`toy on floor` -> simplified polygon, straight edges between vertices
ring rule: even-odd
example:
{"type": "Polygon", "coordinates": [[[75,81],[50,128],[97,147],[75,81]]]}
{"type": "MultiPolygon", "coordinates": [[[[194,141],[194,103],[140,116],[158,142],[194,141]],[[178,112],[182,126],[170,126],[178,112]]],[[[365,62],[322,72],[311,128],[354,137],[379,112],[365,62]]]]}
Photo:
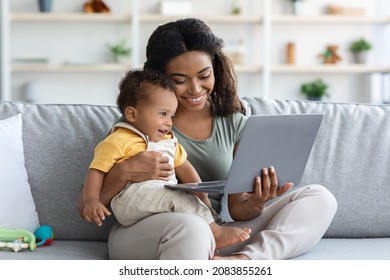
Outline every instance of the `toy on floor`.
{"type": "Polygon", "coordinates": [[[14,252],[18,252],[22,249],[28,249],[29,247],[30,251],[34,251],[36,247],[36,239],[33,233],[29,231],[21,229],[0,228],[0,247],[4,247],[11,248],[14,252]]]}
{"type": "Polygon", "coordinates": [[[39,227],[34,233],[36,240],[36,246],[46,245],[50,245],[52,243],[54,236],[54,235],[53,231],[51,227],[47,225],[43,225],[39,227]]]}

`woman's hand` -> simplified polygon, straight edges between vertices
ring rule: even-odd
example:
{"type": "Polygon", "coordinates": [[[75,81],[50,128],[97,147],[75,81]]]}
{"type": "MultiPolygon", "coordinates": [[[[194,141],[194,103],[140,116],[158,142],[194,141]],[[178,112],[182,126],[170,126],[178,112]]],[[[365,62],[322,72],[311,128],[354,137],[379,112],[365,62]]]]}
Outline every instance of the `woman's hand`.
{"type": "MultiPolygon", "coordinates": [[[[117,164],[105,175],[100,195],[100,200],[103,205],[108,208],[113,197],[121,191],[126,186],[128,182],[138,182],[155,179],[168,181],[169,177],[173,174],[173,167],[169,163],[169,159],[158,152],[140,152],[140,153],[123,162],[117,164]]],[[[83,193],[81,190],[78,203],[79,216],[84,217],[83,212],[84,207],[83,198],[83,193]]]]}
{"type": "Polygon", "coordinates": [[[276,173],[275,168],[271,167],[268,169],[263,167],[261,177],[255,177],[254,192],[246,193],[233,194],[229,195],[228,204],[231,217],[235,220],[246,220],[251,219],[261,214],[265,205],[268,201],[273,199],[287,192],[294,185],[291,183],[287,183],[280,187],[278,187],[278,182],[276,173]]]}
{"type": "Polygon", "coordinates": [[[169,159],[158,152],[141,152],[127,160],[115,165],[106,175],[103,182],[100,199],[103,204],[108,207],[112,198],[122,190],[126,186],[128,182],[140,182],[148,180],[163,180],[168,181],[169,177],[173,174],[173,167],[169,163],[169,159]]]}
{"type": "Polygon", "coordinates": [[[105,183],[111,184],[107,182],[116,181],[118,177],[123,182],[126,184],[128,182],[140,182],[148,180],[163,180],[167,181],[173,173],[173,167],[168,162],[168,157],[163,156],[161,152],[148,152],[141,152],[127,160],[115,165],[108,173],[105,178],[105,183]]]}

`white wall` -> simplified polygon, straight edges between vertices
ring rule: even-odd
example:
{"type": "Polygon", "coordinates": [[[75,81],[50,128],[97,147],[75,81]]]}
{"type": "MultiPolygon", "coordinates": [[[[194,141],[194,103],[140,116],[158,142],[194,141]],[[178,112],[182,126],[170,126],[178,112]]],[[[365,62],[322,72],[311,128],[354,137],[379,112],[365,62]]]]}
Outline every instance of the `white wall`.
{"type": "MultiPolygon", "coordinates": [[[[62,63],[66,62],[83,64],[105,62],[109,61],[110,57],[105,45],[108,42],[115,42],[124,37],[131,38],[132,34],[131,26],[123,23],[35,22],[13,22],[11,26],[11,42],[10,57],[46,56],[52,63],[62,63]]],[[[340,54],[342,58],[341,65],[350,63],[351,59],[348,50],[348,45],[352,39],[363,36],[376,43],[369,57],[369,64],[390,65],[388,36],[390,28],[380,25],[326,24],[298,25],[277,24],[272,26],[269,62],[273,64],[285,63],[285,46],[288,41],[295,41],[297,50],[296,55],[297,65],[305,65],[322,64],[317,55],[323,51],[326,45],[332,43],[339,45],[340,54]]],[[[105,73],[65,72],[14,72],[11,79],[12,99],[23,100],[26,83],[31,82],[38,93],[35,97],[37,103],[75,103],[114,104],[119,80],[123,73],[119,72],[105,73]]],[[[288,74],[272,73],[269,97],[284,99],[304,98],[299,94],[299,88],[302,83],[321,77],[330,84],[330,100],[342,102],[370,102],[370,75],[354,74],[288,74]]],[[[247,48],[246,64],[260,64],[264,61],[262,57],[263,51],[262,25],[212,23],[210,25],[216,34],[223,38],[227,44],[238,38],[243,38],[247,48]]],[[[390,15],[390,3],[385,0],[341,0],[337,1],[317,0],[303,0],[303,15],[320,15],[326,4],[333,3],[350,7],[365,7],[368,15],[390,15]]],[[[263,13],[263,1],[272,2],[272,13],[276,15],[288,12],[289,0],[238,0],[242,6],[244,14],[259,15],[263,13]]],[[[233,0],[192,0],[194,15],[217,14],[227,14],[230,10],[233,0]]],[[[263,82],[261,73],[239,73],[239,91],[241,96],[263,96],[263,82]]],[[[61,1],[55,0],[52,13],[72,13],[81,11],[84,0],[61,1]]],[[[144,52],[148,38],[159,23],[142,23],[140,39],[137,43],[140,50],[138,61],[142,64],[145,58],[144,52]]],[[[10,5],[11,12],[38,12],[37,0],[11,0],[10,5]]],[[[124,14],[131,14],[131,0],[106,0],[113,13],[124,14]]],[[[141,14],[158,10],[158,0],[140,0],[141,14]]]]}

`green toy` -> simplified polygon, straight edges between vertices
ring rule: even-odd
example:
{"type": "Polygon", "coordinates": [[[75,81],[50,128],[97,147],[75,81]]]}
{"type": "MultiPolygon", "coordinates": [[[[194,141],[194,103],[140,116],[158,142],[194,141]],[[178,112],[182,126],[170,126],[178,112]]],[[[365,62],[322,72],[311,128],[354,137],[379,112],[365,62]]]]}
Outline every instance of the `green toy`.
{"type": "Polygon", "coordinates": [[[25,248],[29,248],[31,252],[32,251],[35,251],[36,245],[36,239],[33,233],[29,231],[21,229],[0,228],[0,247],[5,247],[13,249],[13,251],[17,252],[18,251],[25,248]]]}

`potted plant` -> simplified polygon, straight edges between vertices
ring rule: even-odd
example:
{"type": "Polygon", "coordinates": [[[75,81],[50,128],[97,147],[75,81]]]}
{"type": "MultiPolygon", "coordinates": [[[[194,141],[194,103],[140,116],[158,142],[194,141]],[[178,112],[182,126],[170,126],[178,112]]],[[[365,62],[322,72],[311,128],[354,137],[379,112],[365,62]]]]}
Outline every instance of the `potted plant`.
{"type": "Polygon", "coordinates": [[[320,79],[318,79],[312,82],[301,84],[301,93],[306,96],[308,100],[315,101],[321,101],[322,97],[326,96],[329,97],[329,95],[327,92],[327,90],[329,86],[320,79]]]}
{"type": "Polygon", "coordinates": [[[353,41],[350,46],[350,51],[353,53],[355,62],[358,63],[365,63],[366,61],[366,55],[367,53],[372,47],[371,43],[366,40],[367,39],[361,38],[360,39],[353,41]]]}
{"type": "Polygon", "coordinates": [[[119,42],[120,43],[114,44],[107,44],[107,46],[113,58],[113,61],[119,63],[117,62],[122,62],[122,59],[130,56],[131,52],[131,48],[126,46],[126,39],[124,39],[119,42]]]}

